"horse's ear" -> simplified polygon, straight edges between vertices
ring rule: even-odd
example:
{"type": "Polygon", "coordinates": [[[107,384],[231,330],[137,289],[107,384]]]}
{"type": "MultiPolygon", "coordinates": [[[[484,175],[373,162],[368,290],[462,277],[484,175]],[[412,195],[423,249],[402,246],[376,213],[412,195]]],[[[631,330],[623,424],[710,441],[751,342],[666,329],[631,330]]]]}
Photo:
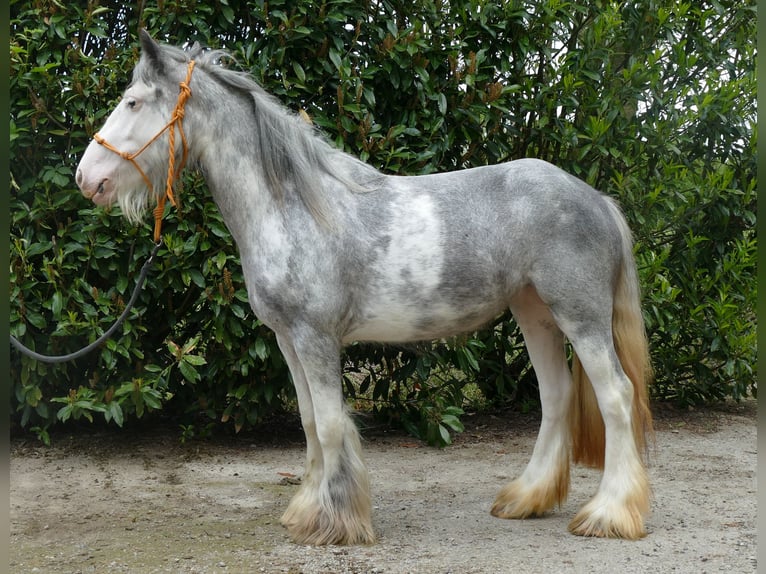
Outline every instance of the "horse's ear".
{"type": "Polygon", "coordinates": [[[152,65],[157,72],[162,75],[164,72],[164,66],[160,46],[143,27],[139,32],[142,54],[152,65]]]}

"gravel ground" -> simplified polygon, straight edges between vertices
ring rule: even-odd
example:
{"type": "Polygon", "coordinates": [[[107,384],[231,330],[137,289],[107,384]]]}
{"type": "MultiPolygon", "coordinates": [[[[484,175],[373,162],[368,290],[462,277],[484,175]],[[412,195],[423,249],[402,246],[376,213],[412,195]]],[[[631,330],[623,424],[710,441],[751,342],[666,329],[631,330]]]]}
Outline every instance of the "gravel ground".
{"type": "Polygon", "coordinates": [[[305,450],[296,420],[281,428],[265,428],[247,435],[180,444],[178,428],[56,436],[50,449],[27,437],[11,440],[10,569],[12,573],[405,573],[681,573],[756,572],[756,414],[755,401],[720,408],[681,413],[666,408],[657,413],[657,444],[649,466],[654,494],[647,538],[635,542],[581,538],[567,533],[567,522],[598,488],[599,472],[574,466],[569,501],[545,517],[520,521],[499,520],[488,513],[498,488],[521,472],[530,455],[538,427],[534,415],[509,414],[468,416],[466,430],[451,447],[439,451],[396,432],[364,432],[364,446],[371,477],[377,545],[365,547],[310,547],[292,544],[278,520],[296,488],[294,477],[301,474],[305,450]]]}

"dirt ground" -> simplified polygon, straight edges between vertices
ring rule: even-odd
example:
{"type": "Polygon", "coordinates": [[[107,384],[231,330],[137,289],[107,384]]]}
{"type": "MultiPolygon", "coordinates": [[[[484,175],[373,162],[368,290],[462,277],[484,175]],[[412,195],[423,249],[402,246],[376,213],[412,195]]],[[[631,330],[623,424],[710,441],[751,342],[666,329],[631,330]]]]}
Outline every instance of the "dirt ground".
{"type": "Polygon", "coordinates": [[[535,416],[513,414],[468,416],[466,430],[449,449],[438,450],[397,432],[365,431],[364,444],[373,493],[374,523],[380,542],[370,547],[310,547],[292,544],[278,521],[296,487],[293,476],[302,473],[304,449],[298,422],[241,436],[180,444],[178,428],[56,437],[50,449],[29,438],[11,440],[10,572],[17,573],[389,573],[665,573],[756,572],[756,411],[754,401],[722,408],[680,413],[666,408],[657,413],[657,444],[649,465],[654,495],[647,537],[636,542],[582,538],[567,533],[567,522],[596,490],[600,473],[575,466],[568,502],[545,517],[520,521],[499,520],[488,513],[498,488],[521,472],[530,455],[537,430],[535,416]]]}

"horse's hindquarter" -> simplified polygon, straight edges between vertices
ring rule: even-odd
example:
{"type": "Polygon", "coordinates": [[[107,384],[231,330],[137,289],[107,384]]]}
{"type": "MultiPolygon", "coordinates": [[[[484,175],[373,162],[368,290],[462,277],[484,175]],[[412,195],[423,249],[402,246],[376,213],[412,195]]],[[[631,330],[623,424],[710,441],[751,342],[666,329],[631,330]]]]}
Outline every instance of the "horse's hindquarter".
{"type": "Polygon", "coordinates": [[[597,191],[548,163],[532,160],[523,160],[500,165],[421,177],[389,177],[385,189],[359,197],[363,217],[375,222],[368,239],[369,259],[360,275],[352,279],[353,306],[343,340],[403,341],[438,338],[478,328],[504,311],[517,291],[540,276],[554,276],[562,284],[579,265],[591,268],[604,258],[605,273],[612,274],[612,251],[618,239],[605,237],[615,231],[597,191]]]}

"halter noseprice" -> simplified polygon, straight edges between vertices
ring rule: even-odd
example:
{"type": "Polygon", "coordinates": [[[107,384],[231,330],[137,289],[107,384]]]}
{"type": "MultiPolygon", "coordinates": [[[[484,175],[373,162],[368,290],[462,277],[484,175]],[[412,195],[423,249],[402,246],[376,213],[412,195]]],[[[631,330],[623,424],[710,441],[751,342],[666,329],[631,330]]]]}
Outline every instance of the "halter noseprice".
{"type": "Polygon", "coordinates": [[[169,141],[169,147],[168,170],[165,194],[158,197],[156,206],[153,211],[155,220],[154,235],[155,243],[159,242],[161,235],[161,222],[166,201],[168,198],[172,205],[178,207],[173,192],[173,183],[180,175],[187,161],[188,149],[186,138],[183,129],[184,107],[186,102],[191,95],[191,90],[189,85],[195,64],[195,60],[189,60],[186,79],[179,84],[180,88],[178,99],[170,120],[160,131],[138,150],[132,153],[120,151],[97,133],[92,137],[96,142],[129,162],[138,170],[151,192],[153,193],[153,185],[135,159],[153,143],[167,130],[169,141]],[[175,165],[175,131],[176,123],[182,140],[183,153],[181,162],[176,170],[175,165]]]}

